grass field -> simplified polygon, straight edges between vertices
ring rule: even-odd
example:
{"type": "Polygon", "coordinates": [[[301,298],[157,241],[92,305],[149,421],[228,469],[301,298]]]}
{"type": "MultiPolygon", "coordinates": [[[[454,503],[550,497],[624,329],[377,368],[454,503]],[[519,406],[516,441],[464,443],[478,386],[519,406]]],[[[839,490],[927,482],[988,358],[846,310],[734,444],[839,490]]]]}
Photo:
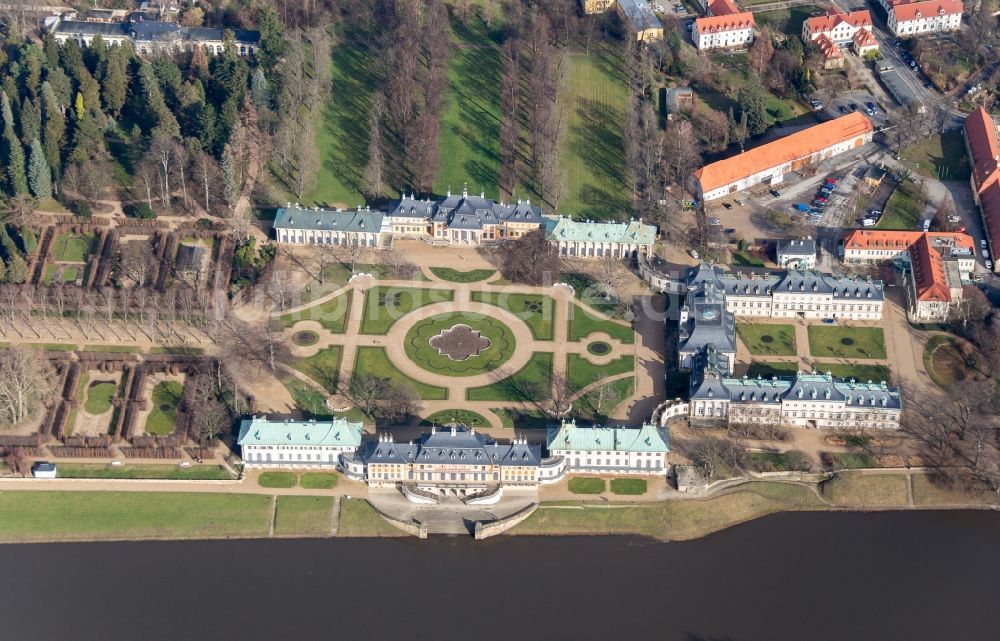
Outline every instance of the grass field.
{"type": "Polygon", "coordinates": [[[130,539],[140,538],[175,539],[262,537],[269,533],[270,497],[262,495],[196,493],[130,492],[89,492],[7,491],[0,494],[0,542],[19,542],[55,540],[130,539]]]}
{"type": "Polygon", "coordinates": [[[758,28],[768,26],[774,30],[788,35],[797,36],[802,33],[802,23],[812,15],[817,15],[823,13],[823,8],[816,5],[804,5],[804,6],[753,13],[758,28]]]}
{"type": "Polygon", "coordinates": [[[882,229],[893,229],[912,230],[916,229],[923,213],[924,206],[919,199],[918,188],[910,179],[899,184],[886,203],[883,216],[876,227],[882,229]]]}
{"type": "Polygon", "coordinates": [[[643,479],[621,478],[616,478],[611,480],[610,485],[611,493],[619,495],[641,495],[646,493],[647,489],[647,481],[643,479]]]}
{"type": "Polygon", "coordinates": [[[164,381],[159,383],[153,388],[151,398],[152,409],[146,419],[145,431],[150,434],[161,435],[169,434],[173,431],[176,418],[177,407],[183,395],[183,387],[181,383],[176,381],[164,381]]]}
{"type": "Polygon", "coordinates": [[[908,505],[906,475],[894,474],[839,473],[832,479],[822,484],[822,494],[835,504],[868,507],[894,507],[908,505]]]}
{"type": "Polygon", "coordinates": [[[783,324],[767,324],[737,323],[736,328],[738,336],[746,346],[752,355],[785,356],[796,356],[795,328],[791,325],[783,324]]]}
{"type": "Polygon", "coordinates": [[[288,391],[297,407],[310,417],[324,417],[330,415],[330,411],[326,403],[326,398],[324,394],[313,387],[289,374],[283,373],[278,378],[288,391]]]}
{"type": "Polygon", "coordinates": [[[640,506],[611,509],[585,506],[580,509],[547,508],[545,503],[527,519],[510,531],[514,534],[539,535],[571,534],[582,535],[639,534],[666,540],[687,540],[700,537],[748,520],[781,511],[828,509],[808,488],[786,484],[762,482],[753,482],[744,485],[738,490],[712,499],[684,501],[671,501],[640,506]]]}
{"type": "Polygon", "coordinates": [[[84,345],[83,351],[88,352],[122,353],[140,353],[144,350],[138,346],[122,345],[94,344],[84,345]]]}
{"type": "Polygon", "coordinates": [[[508,408],[491,408],[491,411],[499,417],[504,427],[508,428],[525,429],[545,429],[550,424],[559,421],[538,410],[527,409],[523,410],[508,408]]]}
{"type": "Polygon", "coordinates": [[[285,327],[290,327],[301,320],[311,320],[318,321],[323,328],[332,333],[339,334],[344,332],[351,302],[351,292],[349,291],[321,304],[299,311],[277,317],[278,321],[285,327]]]}
{"type": "Polygon", "coordinates": [[[571,53],[567,55],[567,78],[558,98],[559,107],[566,116],[564,138],[560,155],[560,165],[564,175],[565,194],[559,203],[559,211],[564,214],[600,220],[626,220],[634,205],[626,178],[622,124],[629,94],[618,51],[610,47],[604,51],[589,54],[571,53]]]}
{"type": "Polygon", "coordinates": [[[635,393],[635,376],[630,376],[612,381],[585,394],[573,403],[573,411],[576,416],[585,420],[589,420],[599,423],[603,423],[621,403],[630,397],[635,393]]]}
{"type": "Polygon", "coordinates": [[[572,272],[561,275],[560,281],[573,287],[575,298],[592,308],[608,315],[613,315],[617,306],[617,301],[605,299],[593,277],[585,273],[572,272]]]}
{"type": "Polygon", "coordinates": [[[569,330],[569,340],[578,341],[595,332],[604,332],[626,344],[632,344],[634,340],[634,333],[631,327],[612,321],[602,319],[591,314],[578,305],[570,305],[571,315],[569,330]]]}
{"type": "Polygon", "coordinates": [[[80,275],[80,269],[77,265],[55,264],[49,264],[46,269],[42,281],[43,285],[49,286],[56,282],[63,283],[74,283],[80,275]]]}
{"type": "Polygon", "coordinates": [[[535,340],[552,340],[554,331],[555,314],[553,298],[538,294],[524,294],[474,291],[470,293],[470,300],[496,306],[509,311],[527,324],[535,340]]]}
{"type": "Polygon", "coordinates": [[[813,358],[823,358],[827,357],[848,358],[882,359],[886,358],[885,341],[883,330],[877,327],[822,326],[816,325],[809,325],[808,330],[810,353],[813,358]]]}
{"type": "Polygon", "coordinates": [[[753,379],[759,376],[765,378],[770,378],[774,376],[794,376],[799,370],[799,365],[797,361],[791,361],[787,362],[752,362],[749,367],[746,375],[753,379]]]}
{"type": "Polygon", "coordinates": [[[295,359],[291,364],[294,368],[307,376],[332,394],[336,394],[341,364],[342,346],[330,346],[309,357],[295,359]]]}
{"type": "Polygon", "coordinates": [[[267,471],[260,474],[258,478],[258,483],[261,487],[270,488],[291,488],[296,486],[297,482],[297,475],[291,472],[273,471],[267,471]]]}
{"type": "Polygon", "coordinates": [[[305,489],[312,489],[321,490],[335,488],[339,481],[339,474],[331,472],[306,472],[300,478],[300,486],[305,489]]]}
{"type": "Polygon", "coordinates": [[[606,488],[605,480],[601,478],[589,477],[577,477],[569,479],[568,484],[568,488],[571,493],[579,494],[594,495],[603,493],[606,488]]]}
{"type": "Polygon", "coordinates": [[[534,352],[528,362],[521,369],[507,377],[489,385],[467,389],[466,396],[468,401],[537,401],[548,399],[551,395],[551,388],[553,357],[551,352],[534,352]]]}
{"type": "Polygon", "coordinates": [[[455,294],[452,290],[405,288],[380,286],[368,290],[365,296],[365,306],[361,326],[361,333],[365,334],[384,335],[395,322],[407,314],[420,307],[435,303],[453,300],[455,294]]]}
{"type": "Polygon", "coordinates": [[[808,460],[802,451],[789,451],[787,452],[752,452],[748,454],[750,464],[753,470],[759,472],[787,471],[796,470],[801,471],[808,470],[809,466],[808,460]]]}
{"type": "Polygon", "coordinates": [[[104,464],[58,463],[58,477],[63,478],[138,479],[195,480],[233,480],[233,475],[225,468],[218,465],[194,465],[182,468],[176,465],[156,464],[133,464],[117,466],[112,466],[104,464]]]}
{"type": "Polygon", "coordinates": [[[970,167],[962,134],[958,131],[951,131],[922,138],[919,142],[902,151],[901,158],[911,169],[922,175],[943,180],[967,181],[970,176],[970,167]]]}
{"type": "Polygon", "coordinates": [[[421,426],[442,425],[447,425],[453,423],[461,424],[471,428],[482,428],[489,427],[490,423],[485,417],[476,412],[469,410],[455,409],[457,410],[445,410],[437,412],[426,417],[420,423],[421,426]]]}
{"type": "Polygon", "coordinates": [[[924,366],[929,375],[936,385],[943,389],[947,389],[971,376],[984,375],[981,370],[982,356],[977,352],[973,352],[967,355],[961,350],[961,343],[952,335],[937,335],[930,338],[925,346],[922,357],[924,366]]]}
{"type": "Polygon", "coordinates": [[[891,372],[888,366],[876,364],[859,364],[855,365],[839,363],[829,363],[817,362],[814,366],[817,371],[824,373],[828,371],[834,376],[839,378],[848,379],[853,378],[860,382],[866,382],[870,380],[876,383],[883,381],[888,382],[892,381],[891,372]]]}
{"type": "Polygon", "coordinates": [[[337,535],[343,537],[392,537],[405,536],[405,533],[391,525],[376,512],[366,500],[354,498],[346,498],[341,501],[341,508],[339,518],[337,535]]]}
{"type": "Polygon", "coordinates": [[[84,403],[84,410],[88,413],[94,415],[99,415],[111,409],[112,402],[117,392],[117,384],[113,382],[103,381],[96,381],[89,384],[86,390],[86,400],[84,403]]]}
{"type": "Polygon", "coordinates": [[[477,269],[466,271],[461,271],[446,267],[431,267],[430,271],[438,278],[446,281],[465,284],[470,283],[484,281],[488,279],[496,273],[496,270],[484,269],[477,269]]]}
{"type": "Polygon", "coordinates": [[[331,518],[334,501],[333,497],[323,496],[277,496],[276,501],[276,507],[274,525],[274,533],[278,536],[322,536],[329,535],[331,531],[331,518]]]}
{"type": "Polygon", "coordinates": [[[945,483],[943,479],[938,479],[930,475],[915,473],[912,477],[912,488],[914,503],[919,506],[948,506],[974,504],[997,504],[1000,499],[996,494],[985,490],[973,489],[964,486],[960,483],[952,484],[945,483]]]}
{"type": "Polygon", "coordinates": [[[514,354],[517,346],[516,340],[510,329],[501,321],[486,315],[467,312],[454,312],[430,317],[415,324],[407,333],[404,339],[404,348],[407,356],[412,362],[429,371],[450,376],[471,376],[496,370],[514,354]],[[463,360],[454,360],[445,354],[441,354],[430,343],[433,338],[459,324],[467,325],[490,342],[480,353],[470,355],[463,360]]]}
{"type": "Polygon", "coordinates": [[[595,382],[601,373],[608,377],[628,372],[633,372],[635,368],[633,355],[622,356],[604,365],[596,365],[585,358],[576,354],[568,354],[567,359],[567,380],[572,389],[579,390],[595,382]]]}
{"type": "Polygon", "coordinates": [[[87,256],[94,241],[93,234],[81,235],[69,233],[63,233],[58,236],[53,243],[51,250],[54,261],[81,263],[85,262],[87,256]]]}
{"type": "Polygon", "coordinates": [[[413,387],[419,397],[424,400],[446,400],[448,392],[446,388],[430,385],[409,377],[399,372],[389,359],[384,348],[380,347],[358,347],[354,370],[354,376],[360,376],[366,374],[409,384],[413,387]]]}

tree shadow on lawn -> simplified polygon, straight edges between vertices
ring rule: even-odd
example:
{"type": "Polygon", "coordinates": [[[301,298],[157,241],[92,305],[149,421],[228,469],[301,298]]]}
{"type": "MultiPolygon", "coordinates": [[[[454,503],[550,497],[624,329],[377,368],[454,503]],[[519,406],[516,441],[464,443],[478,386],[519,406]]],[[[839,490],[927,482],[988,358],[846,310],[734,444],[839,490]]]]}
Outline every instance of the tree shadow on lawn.
{"type": "Polygon", "coordinates": [[[620,126],[621,118],[615,109],[597,101],[588,99],[579,99],[577,113],[582,122],[574,124],[571,129],[570,151],[585,165],[601,185],[585,184],[580,187],[580,200],[589,208],[594,208],[593,215],[606,218],[628,210],[631,206],[630,200],[626,198],[627,188],[624,163],[624,141],[620,126]]]}

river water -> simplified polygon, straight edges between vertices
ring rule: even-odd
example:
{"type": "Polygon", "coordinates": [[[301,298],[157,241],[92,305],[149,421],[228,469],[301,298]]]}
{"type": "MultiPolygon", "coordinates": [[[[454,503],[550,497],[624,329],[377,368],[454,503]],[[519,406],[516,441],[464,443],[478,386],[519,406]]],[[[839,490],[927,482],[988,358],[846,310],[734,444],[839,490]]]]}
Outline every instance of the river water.
{"type": "Polygon", "coordinates": [[[0,546],[0,640],[116,641],[301,639],[446,641],[564,639],[581,640],[779,641],[1000,640],[1000,513],[972,512],[810,513],[775,515],[692,542],[662,544],[629,537],[504,537],[477,543],[469,538],[164,542],[0,546]]]}

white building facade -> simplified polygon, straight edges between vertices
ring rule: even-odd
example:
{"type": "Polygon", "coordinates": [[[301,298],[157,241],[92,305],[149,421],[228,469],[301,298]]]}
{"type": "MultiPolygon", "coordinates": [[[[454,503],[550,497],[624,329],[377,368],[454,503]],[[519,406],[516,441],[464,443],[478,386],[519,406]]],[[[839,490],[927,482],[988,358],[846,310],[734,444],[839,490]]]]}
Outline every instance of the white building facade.
{"type": "Polygon", "coordinates": [[[958,0],[927,0],[922,2],[896,3],[888,11],[887,26],[893,35],[899,37],[909,37],[927,34],[958,31],[961,27],[963,4],[958,0]]]}
{"type": "Polygon", "coordinates": [[[339,419],[323,421],[272,421],[260,415],[241,421],[238,443],[245,466],[251,468],[339,468],[343,455],[353,454],[361,444],[363,424],[339,419]]]}
{"type": "Polygon", "coordinates": [[[692,40],[696,48],[701,51],[722,48],[730,49],[750,47],[754,40],[755,21],[752,13],[747,12],[733,14],[707,17],[696,19],[692,31],[692,40]]]}
{"type": "Polygon", "coordinates": [[[385,220],[383,213],[362,209],[342,211],[317,208],[310,209],[301,207],[296,204],[278,209],[273,225],[276,239],[279,244],[303,245],[342,245],[373,248],[381,246],[385,220]]]}
{"type": "Polygon", "coordinates": [[[670,451],[669,436],[666,428],[648,424],[637,427],[617,426],[577,426],[575,421],[563,421],[559,427],[550,427],[547,432],[546,449],[551,457],[564,459],[566,473],[653,475],[665,474],[667,467],[667,455],[670,451]]]}

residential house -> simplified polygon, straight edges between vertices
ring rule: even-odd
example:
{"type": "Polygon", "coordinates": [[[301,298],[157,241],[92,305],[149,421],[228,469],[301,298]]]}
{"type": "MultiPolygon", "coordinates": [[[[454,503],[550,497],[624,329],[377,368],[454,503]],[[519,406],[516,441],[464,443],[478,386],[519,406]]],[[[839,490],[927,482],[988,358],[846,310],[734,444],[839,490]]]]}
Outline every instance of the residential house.
{"type": "Polygon", "coordinates": [[[816,38],[812,40],[812,44],[817,47],[824,61],[824,69],[829,69],[842,68],[845,63],[845,58],[840,48],[831,38],[824,34],[820,34],[816,38]]]}
{"type": "MultiPolygon", "coordinates": [[[[970,180],[975,201],[980,208],[985,234],[992,256],[997,257],[996,251],[1000,249],[1000,144],[998,140],[996,124],[990,114],[984,108],[980,107],[967,116],[964,125],[964,133],[967,153],[972,167],[972,174],[970,180]]],[[[994,270],[1000,270],[1000,261],[995,261],[994,270]]]]}
{"type": "Polygon", "coordinates": [[[245,467],[254,468],[282,467],[301,468],[335,468],[341,465],[341,457],[355,452],[362,443],[363,424],[359,422],[351,422],[341,418],[328,420],[284,421],[270,420],[262,415],[242,420],[237,441],[245,467]]]}
{"type": "Polygon", "coordinates": [[[576,421],[564,421],[560,425],[547,428],[546,449],[551,457],[562,457],[565,461],[565,473],[659,475],[664,474],[668,468],[667,457],[670,450],[668,429],[649,424],[638,426],[577,426],[576,421]]]}
{"type": "Polygon", "coordinates": [[[313,208],[304,208],[297,204],[278,209],[273,224],[277,242],[281,244],[310,245],[341,245],[373,248],[382,246],[386,220],[383,213],[366,209],[349,210],[313,208]]]}
{"type": "Polygon", "coordinates": [[[908,37],[934,33],[958,31],[960,29],[964,6],[961,0],[928,0],[913,2],[880,0],[888,13],[887,24],[890,32],[897,37],[908,37]]]}
{"type": "Polygon", "coordinates": [[[783,181],[786,174],[861,147],[872,140],[873,128],[867,117],[859,112],[853,112],[838,118],[816,125],[754,148],[735,156],[706,165],[694,173],[700,199],[708,202],[759,184],[776,185],[783,181]]]}
{"type": "Polygon", "coordinates": [[[648,42],[662,40],[664,33],[662,24],[647,0],[580,0],[585,14],[590,14],[607,12],[614,9],[628,30],[634,33],[638,42],[648,42]]]}
{"type": "Polygon", "coordinates": [[[692,31],[692,41],[699,51],[721,48],[732,49],[749,47],[753,42],[756,25],[754,17],[750,11],[730,14],[716,15],[695,19],[692,31]]]}
{"type": "Polygon", "coordinates": [[[604,223],[589,221],[584,222],[576,221],[564,216],[559,217],[546,217],[545,236],[549,243],[557,247],[561,256],[595,258],[607,257],[616,258],[629,258],[650,251],[655,241],[656,227],[635,220],[625,223],[604,223]]]}
{"type": "Polygon", "coordinates": [[[882,382],[837,379],[830,374],[812,374],[798,373],[795,377],[747,378],[728,377],[718,370],[707,367],[692,377],[689,408],[689,419],[693,425],[729,425],[762,424],[825,429],[898,429],[902,406],[899,389],[882,382]]]}
{"type": "Polygon", "coordinates": [[[814,269],[816,265],[817,249],[816,241],[810,237],[803,239],[779,239],[776,243],[776,262],[782,269],[797,269],[801,270],[814,269]]]}
{"type": "MultiPolygon", "coordinates": [[[[872,51],[878,51],[878,44],[872,33],[873,22],[869,11],[865,10],[842,13],[832,10],[825,15],[812,17],[803,22],[802,31],[802,38],[805,43],[814,43],[826,56],[831,44],[836,45],[838,52],[842,48],[852,48],[855,54],[862,56],[872,51]]],[[[839,58],[841,67],[843,58],[842,53],[839,58]]]]}

